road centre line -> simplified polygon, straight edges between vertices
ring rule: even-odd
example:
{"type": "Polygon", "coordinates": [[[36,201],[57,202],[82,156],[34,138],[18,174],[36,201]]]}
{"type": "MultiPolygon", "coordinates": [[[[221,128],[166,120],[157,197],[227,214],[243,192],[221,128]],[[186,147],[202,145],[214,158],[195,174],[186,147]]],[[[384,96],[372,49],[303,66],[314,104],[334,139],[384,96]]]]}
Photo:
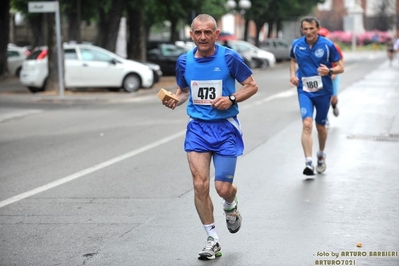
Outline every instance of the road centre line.
{"type": "Polygon", "coordinates": [[[75,173],[66,177],[60,179],[26,192],[12,197],[2,201],[0,201],[0,208],[19,201],[26,198],[48,190],[66,183],[91,173],[134,156],[161,145],[184,135],[186,130],[183,130],[167,137],[150,144],[116,157],[102,163],[96,165],[75,173]]]}

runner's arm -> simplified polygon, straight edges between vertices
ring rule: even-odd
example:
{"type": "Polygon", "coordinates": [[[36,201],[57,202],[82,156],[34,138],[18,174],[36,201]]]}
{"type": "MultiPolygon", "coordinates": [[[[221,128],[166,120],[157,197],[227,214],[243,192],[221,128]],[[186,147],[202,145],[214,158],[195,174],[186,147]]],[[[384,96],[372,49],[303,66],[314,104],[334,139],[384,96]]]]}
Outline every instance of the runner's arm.
{"type": "Polygon", "coordinates": [[[167,100],[169,101],[164,101],[163,104],[164,105],[169,108],[173,110],[178,106],[182,105],[183,103],[187,101],[188,98],[190,93],[188,88],[182,88],[178,87],[175,94],[178,98],[179,100],[177,103],[175,100],[171,99],[167,100]]]}
{"type": "Polygon", "coordinates": [[[296,75],[297,66],[297,62],[295,58],[291,58],[290,65],[290,84],[295,85],[293,86],[298,86],[299,82],[299,81],[296,75]]]}
{"type": "Polygon", "coordinates": [[[331,74],[339,74],[344,72],[344,64],[342,58],[341,60],[334,62],[334,67],[332,67],[332,71],[333,73],[331,74]]]}

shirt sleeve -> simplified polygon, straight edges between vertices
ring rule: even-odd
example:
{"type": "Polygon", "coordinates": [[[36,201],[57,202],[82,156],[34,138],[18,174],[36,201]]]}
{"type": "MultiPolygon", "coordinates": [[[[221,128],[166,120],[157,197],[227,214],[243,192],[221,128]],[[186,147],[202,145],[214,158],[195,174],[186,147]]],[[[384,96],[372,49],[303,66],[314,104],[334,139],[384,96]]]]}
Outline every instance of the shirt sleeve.
{"type": "Polygon", "coordinates": [[[335,44],[331,42],[332,44],[329,49],[330,49],[330,62],[336,62],[340,60],[341,58],[340,54],[337,49],[335,44]]]}
{"type": "Polygon", "coordinates": [[[343,54],[341,49],[339,45],[335,43],[334,44],[338,52],[341,57],[342,60],[343,58],[343,54]]]}
{"type": "Polygon", "coordinates": [[[176,65],[175,71],[176,75],[176,81],[177,85],[181,88],[185,88],[189,87],[184,77],[185,70],[186,66],[186,63],[187,53],[183,53],[185,54],[180,55],[177,60],[176,65]]]}
{"type": "Polygon", "coordinates": [[[225,57],[227,66],[228,66],[230,73],[230,75],[236,79],[237,81],[241,83],[253,74],[252,70],[245,64],[243,59],[236,51],[228,49],[226,49],[225,57]]]}

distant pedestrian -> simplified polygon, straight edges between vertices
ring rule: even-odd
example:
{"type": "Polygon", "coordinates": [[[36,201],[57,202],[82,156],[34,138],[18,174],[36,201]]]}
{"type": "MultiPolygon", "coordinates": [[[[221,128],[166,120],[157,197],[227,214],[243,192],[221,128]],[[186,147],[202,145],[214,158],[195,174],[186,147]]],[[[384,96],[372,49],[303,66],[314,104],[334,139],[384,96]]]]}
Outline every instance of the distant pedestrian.
{"type": "Polygon", "coordinates": [[[226,223],[228,230],[232,233],[236,233],[241,227],[242,218],[238,210],[237,187],[233,182],[235,175],[237,157],[242,155],[244,147],[240,124],[237,118],[239,112],[238,103],[244,101],[254,95],[258,89],[251,70],[244,62],[241,56],[235,51],[215,43],[220,33],[214,18],[206,14],[201,14],[194,19],[191,25],[190,36],[196,45],[194,49],[180,56],[176,64],[176,79],[178,87],[176,93],[179,100],[178,103],[172,99],[163,103],[166,107],[174,109],[188,100],[187,111],[189,118],[184,146],[192,175],[194,188],[194,201],[196,209],[207,235],[207,242],[205,246],[199,253],[199,259],[214,259],[221,256],[221,247],[216,229],[213,212],[213,204],[210,195],[210,167],[212,160],[215,171],[215,187],[219,196],[224,199],[223,206],[226,217],[226,223]],[[236,91],[236,80],[243,86],[236,91]]]}
{"type": "Polygon", "coordinates": [[[290,83],[297,87],[298,93],[298,97],[302,119],[302,128],[301,141],[305,157],[305,167],[303,174],[309,176],[314,174],[314,168],[312,160],[312,133],[314,110],[316,110],[315,120],[319,143],[319,149],[317,153],[317,161],[316,172],[321,173],[326,170],[326,154],[324,150],[326,145],[327,135],[326,123],[332,94],[333,94],[332,75],[335,74],[343,73],[344,69],[341,58],[333,42],[319,35],[320,23],[315,17],[308,16],[301,19],[301,23],[302,37],[293,41],[290,54],[291,58],[290,69],[290,83]],[[335,64],[334,68],[331,63],[335,64]]]}
{"type": "Polygon", "coordinates": [[[397,38],[396,39],[394,43],[394,48],[395,52],[399,52],[399,37],[397,38]]]}
{"type": "MultiPolygon", "coordinates": [[[[394,48],[393,46],[394,50],[394,53],[399,53],[399,37],[397,38],[396,39],[394,43],[394,48]]],[[[399,56],[396,57],[399,59],[399,56]]]]}
{"type": "Polygon", "coordinates": [[[392,66],[392,62],[394,57],[395,52],[393,40],[391,39],[390,38],[387,42],[386,46],[387,50],[387,54],[389,62],[389,65],[392,66]]]}
{"type": "Polygon", "coordinates": [[[378,43],[379,37],[377,31],[375,31],[372,37],[372,46],[374,51],[377,51],[378,49],[378,43]]]}

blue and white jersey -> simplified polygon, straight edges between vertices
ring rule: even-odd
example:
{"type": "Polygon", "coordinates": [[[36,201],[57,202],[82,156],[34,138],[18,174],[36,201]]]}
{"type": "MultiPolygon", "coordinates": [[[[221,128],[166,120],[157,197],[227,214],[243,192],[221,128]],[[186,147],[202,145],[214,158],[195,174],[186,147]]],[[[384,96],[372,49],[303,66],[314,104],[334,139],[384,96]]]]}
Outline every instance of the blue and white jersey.
{"type": "Polygon", "coordinates": [[[216,50],[213,56],[202,58],[194,58],[196,48],[180,56],[176,64],[176,78],[178,86],[182,88],[189,87],[190,91],[187,107],[187,114],[192,118],[204,120],[218,120],[236,116],[239,112],[238,105],[232,105],[228,110],[217,110],[211,106],[211,102],[219,96],[228,96],[232,94],[236,91],[235,84],[235,80],[241,82],[248,78],[252,73],[251,69],[245,64],[241,56],[235,51],[225,47],[216,44],[216,50]]]}
{"type": "Polygon", "coordinates": [[[324,76],[319,76],[317,69],[322,64],[326,65],[328,68],[332,68],[332,63],[340,60],[341,58],[333,42],[319,35],[317,40],[313,45],[311,49],[306,41],[305,35],[300,38],[293,41],[290,56],[296,59],[298,65],[297,76],[299,80],[298,88],[298,93],[308,93],[309,97],[313,97],[325,95],[333,95],[333,90],[332,79],[330,75],[324,76]]]}

